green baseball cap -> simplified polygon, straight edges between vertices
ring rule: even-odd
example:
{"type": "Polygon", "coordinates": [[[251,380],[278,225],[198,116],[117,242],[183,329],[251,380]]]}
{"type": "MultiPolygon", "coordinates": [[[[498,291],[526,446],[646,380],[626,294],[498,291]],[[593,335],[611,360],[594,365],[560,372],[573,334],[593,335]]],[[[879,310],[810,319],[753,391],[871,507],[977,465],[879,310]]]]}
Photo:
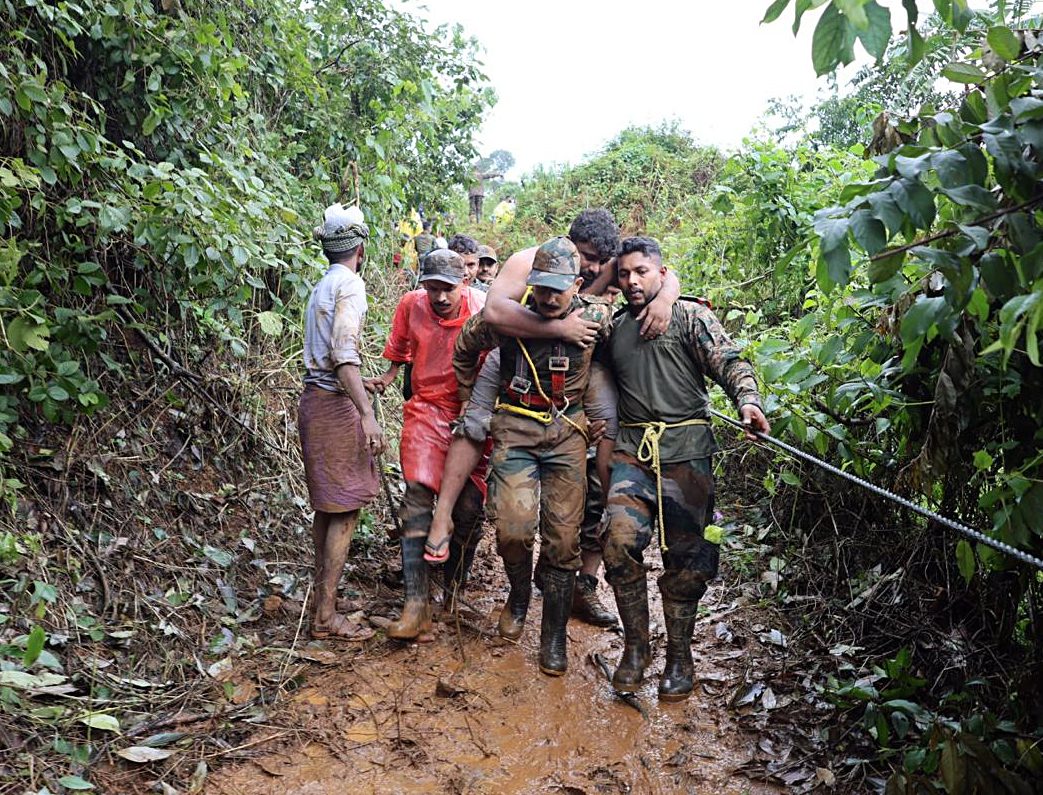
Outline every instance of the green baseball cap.
{"type": "Polygon", "coordinates": [[[490,259],[494,262],[498,262],[498,257],[496,251],[491,247],[487,245],[482,245],[478,247],[478,256],[479,260],[484,259],[490,259]]]}
{"type": "Polygon", "coordinates": [[[580,275],[580,259],[578,249],[568,237],[560,236],[549,240],[540,246],[535,255],[531,272],[525,284],[532,286],[543,286],[559,291],[564,291],[570,289],[580,275]]]}
{"type": "Polygon", "coordinates": [[[418,282],[436,280],[452,284],[459,284],[468,275],[462,259],[458,253],[445,249],[434,249],[424,257],[418,282]]]}

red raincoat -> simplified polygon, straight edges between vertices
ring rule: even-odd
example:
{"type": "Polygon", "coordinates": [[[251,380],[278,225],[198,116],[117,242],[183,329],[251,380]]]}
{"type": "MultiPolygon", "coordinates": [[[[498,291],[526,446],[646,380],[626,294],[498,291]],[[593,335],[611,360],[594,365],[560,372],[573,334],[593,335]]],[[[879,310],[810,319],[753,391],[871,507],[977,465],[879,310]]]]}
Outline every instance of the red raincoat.
{"type": "MultiPolygon", "coordinates": [[[[405,403],[400,449],[400,458],[404,480],[421,483],[437,492],[440,488],[446,454],[452,437],[448,425],[459,415],[461,404],[457,397],[457,385],[452,365],[453,346],[464,322],[484,307],[485,293],[465,287],[459,317],[444,321],[433,312],[424,289],[412,290],[400,299],[383,356],[391,362],[412,363],[412,397],[405,403]]],[[[470,478],[485,496],[486,491],[485,479],[492,442],[489,438],[482,459],[470,478]]]]}

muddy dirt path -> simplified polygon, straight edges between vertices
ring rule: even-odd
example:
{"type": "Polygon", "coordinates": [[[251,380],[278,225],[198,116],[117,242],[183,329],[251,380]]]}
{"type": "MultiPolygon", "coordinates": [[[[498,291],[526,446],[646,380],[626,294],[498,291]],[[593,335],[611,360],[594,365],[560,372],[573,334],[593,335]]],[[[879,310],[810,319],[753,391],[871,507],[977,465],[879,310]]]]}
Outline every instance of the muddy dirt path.
{"type": "MultiPolygon", "coordinates": [[[[527,793],[712,793],[716,795],[776,793],[781,789],[746,779],[735,770],[756,757],[759,736],[743,731],[727,703],[743,686],[750,649],[738,648],[716,630],[721,615],[756,610],[718,583],[707,592],[693,647],[698,684],[692,698],[680,704],[661,704],[656,697],[657,676],[662,667],[664,638],[656,586],[650,588],[656,658],[639,698],[646,715],[615,696],[593,658],[600,653],[612,670],[622,648],[621,634],[570,621],[569,672],[559,679],[543,676],[536,667],[541,601],[536,590],[521,643],[509,643],[495,636],[495,620],[507,586],[488,539],[480,550],[467,602],[479,612],[462,626],[439,623],[434,643],[401,645],[379,634],[360,644],[310,643],[305,649],[333,651],[339,659],[291,696],[283,714],[281,731],[263,730],[253,741],[257,757],[223,769],[208,781],[207,791],[236,795],[285,795],[458,793],[520,795],[527,793]]],[[[359,603],[371,618],[381,610],[380,594],[367,594],[359,603]]],[[[614,606],[610,591],[602,584],[602,598],[614,606]]]]}

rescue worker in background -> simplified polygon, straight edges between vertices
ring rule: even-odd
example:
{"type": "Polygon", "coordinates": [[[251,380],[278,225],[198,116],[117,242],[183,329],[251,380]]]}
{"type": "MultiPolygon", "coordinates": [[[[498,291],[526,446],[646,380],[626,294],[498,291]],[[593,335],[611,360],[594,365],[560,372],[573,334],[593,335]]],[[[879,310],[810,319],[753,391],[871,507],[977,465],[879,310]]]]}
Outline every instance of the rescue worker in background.
{"type": "Polygon", "coordinates": [[[422,232],[413,238],[413,244],[416,254],[418,262],[421,262],[424,256],[436,246],[436,239],[431,230],[433,224],[429,218],[422,221],[422,232]]]}
{"type": "Polygon", "coordinates": [[[464,234],[455,234],[448,242],[448,249],[460,255],[465,267],[470,286],[474,289],[479,265],[479,246],[477,240],[464,234]]]}
{"type": "Polygon", "coordinates": [[[646,573],[642,560],[657,525],[664,571],[659,580],[667,637],[666,662],[659,684],[659,698],[670,702],[687,698],[693,688],[693,665],[690,646],[699,601],[718,569],[719,531],[705,533],[713,515],[714,497],[711,456],[718,448],[708,420],[709,398],[704,378],[708,375],[725,389],[750,431],[769,432],[752,366],[744,359],[711,310],[701,302],[678,301],[673,307],[670,323],[661,339],[652,342],[641,337],[637,315],[661,292],[667,273],[658,242],[645,236],[623,239],[615,268],[628,307],[615,318],[610,343],[602,349],[618,384],[620,428],[612,461],[604,541],[606,576],[614,590],[624,629],[624,652],[612,679],[615,689],[636,691],[651,660],[646,573]]]}
{"type": "MultiPolygon", "coordinates": [[[[566,626],[580,565],[579,527],[583,514],[586,486],[584,461],[588,444],[587,425],[582,399],[588,383],[593,350],[558,339],[514,338],[498,335],[480,314],[468,322],[456,343],[453,362],[462,401],[468,399],[479,372],[481,352],[500,347],[500,390],[490,428],[494,442],[490,480],[498,549],[512,588],[499,618],[500,635],[515,640],[522,634],[531,594],[532,555],[537,529],[542,533],[541,553],[546,557],[539,657],[539,670],[550,675],[562,675],[567,669],[566,626]]],[[[557,236],[537,249],[526,285],[531,288],[525,304],[550,322],[578,309],[596,326],[596,337],[605,338],[611,325],[611,307],[601,299],[577,295],[582,283],[580,254],[569,238],[557,236]]]]}
{"type": "Polygon", "coordinates": [[[478,265],[476,275],[476,280],[472,286],[487,292],[491,283],[495,278],[499,263],[496,251],[491,247],[487,245],[481,245],[478,249],[478,265]]]}
{"type": "Polygon", "coordinates": [[[313,289],[305,313],[304,363],[306,368],[298,415],[298,426],[310,502],[314,510],[312,533],[315,552],[315,582],[310,631],[314,638],[350,637],[353,631],[345,616],[336,612],[336,595],[360,509],[375,497],[380,487],[375,458],[386,448],[383,433],[376,419],[360,373],[359,339],[367,306],[364,282],[359,277],[369,233],[360,210],[335,204],[325,209],[323,225],[313,231],[331,265],[313,289]]]}
{"type": "Polygon", "coordinates": [[[502,173],[495,172],[483,173],[479,173],[477,167],[472,168],[472,183],[468,191],[469,201],[469,214],[474,223],[477,224],[481,222],[482,213],[485,191],[484,184],[486,180],[503,177],[502,173]]]}
{"type": "Polygon", "coordinates": [[[499,228],[509,226],[513,221],[515,216],[516,204],[513,197],[508,196],[497,204],[493,211],[493,217],[494,227],[499,228]]]}
{"type": "MultiPolygon", "coordinates": [[[[411,363],[412,397],[404,404],[400,457],[406,489],[400,512],[403,528],[401,543],[405,599],[401,618],[388,627],[387,634],[392,638],[430,640],[431,623],[428,602],[428,564],[425,560],[425,544],[443,472],[445,458],[451,437],[449,423],[457,417],[461,408],[452,364],[453,346],[465,322],[482,308],[485,295],[470,288],[463,261],[456,252],[436,248],[423,259],[420,278],[421,288],[404,295],[396,308],[392,328],[383,355],[391,364],[382,376],[367,380],[367,388],[381,393],[393,382],[402,363],[411,363]]],[[[427,551],[437,559],[472,560],[474,548],[481,537],[487,458],[479,462],[453,505],[454,544],[446,540],[441,549],[427,551]]],[[[460,577],[466,577],[466,570],[452,562],[460,577]]]]}

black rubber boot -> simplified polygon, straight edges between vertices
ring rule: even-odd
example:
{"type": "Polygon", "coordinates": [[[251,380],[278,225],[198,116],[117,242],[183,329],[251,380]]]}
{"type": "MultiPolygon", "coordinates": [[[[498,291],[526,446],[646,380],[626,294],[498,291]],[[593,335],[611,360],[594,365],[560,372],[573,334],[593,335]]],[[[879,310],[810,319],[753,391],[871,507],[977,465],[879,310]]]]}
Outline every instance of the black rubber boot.
{"type": "Polygon", "coordinates": [[[559,676],[567,671],[567,624],[576,582],[576,572],[559,569],[548,565],[544,572],[543,607],[540,638],[539,667],[540,671],[548,675],[559,676]]]}
{"type": "Polygon", "coordinates": [[[402,537],[401,543],[405,600],[401,617],[387,628],[388,637],[400,639],[412,639],[424,632],[429,632],[431,628],[430,616],[428,606],[428,563],[422,558],[426,539],[423,535],[418,537],[402,537]]]}
{"type": "Polygon", "coordinates": [[[541,552],[537,557],[536,564],[533,573],[533,581],[536,587],[542,592],[544,587],[544,582],[543,578],[547,568],[547,565],[544,557],[541,552]]]}
{"type": "Polygon", "coordinates": [[[617,690],[631,692],[637,690],[644,677],[645,670],[651,662],[651,655],[649,637],[649,610],[646,578],[614,587],[617,605],[624,630],[624,650],[612,680],[613,687],[617,690]]]}
{"type": "Polygon", "coordinates": [[[691,643],[695,621],[698,609],[698,600],[690,601],[675,601],[663,597],[663,607],[667,638],[666,661],[659,685],[659,698],[665,701],[680,701],[685,699],[691,694],[693,687],[693,660],[691,652],[691,643]]]}
{"type": "Polygon", "coordinates": [[[530,551],[523,560],[513,563],[504,562],[504,567],[511,585],[511,589],[500,615],[498,625],[499,635],[510,640],[517,640],[522,634],[532,591],[532,556],[530,551]]]}
{"type": "Polygon", "coordinates": [[[609,627],[617,624],[616,616],[604,607],[597,595],[597,577],[581,573],[578,576],[571,608],[571,614],[589,624],[601,627],[609,627]]]}
{"type": "Polygon", "coordinates": [[[457,597],[462,594],[465,588],[476,551],[475,547],[464,548],[454,538],[449,541],[449,554],[443,571],[445,596],[443,606],[444,611],[451,613],[456,611],[458,607],[457,597]]]}

